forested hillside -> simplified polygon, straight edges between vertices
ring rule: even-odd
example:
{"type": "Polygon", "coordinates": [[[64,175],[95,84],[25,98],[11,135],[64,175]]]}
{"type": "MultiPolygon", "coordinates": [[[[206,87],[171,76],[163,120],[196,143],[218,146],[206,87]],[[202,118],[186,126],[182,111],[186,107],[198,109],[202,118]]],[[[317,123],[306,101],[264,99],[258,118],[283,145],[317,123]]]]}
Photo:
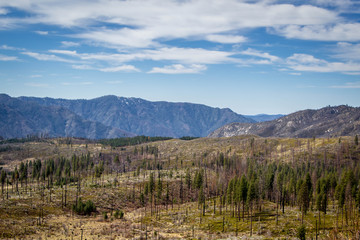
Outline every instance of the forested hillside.
{"type": "Polygon", "coordinates": [[[14,138],[22,138],[31,135],[51,137],[79,137],[93,139],[107,138],[126,137],[134,136],[134,134],[112,127],[106,126],[101,123],[83,119],[83,118],[65,108],[57,106],[42,106],[34,102],[25,102],[4,94],[0,94],[0,137],[9,139],[14,138]]]}
{"type": "Polygon", "coordinates": [[[256,122],[239,114],[238,114],[227,108],[225,109],[215,108],[199,104],[187,103],[157,102],[153,102],[138,98],[129,98],[113,96],[105,96],[88,100],[81,99],[73,100],[46,98],[24,97],[18,98],[23,101],[28,102],[33,102],[45,106],[60,106],[69,110],[87,120],[101,123],[105,125],[124,130],[138,135],[176,137],[191,136],[200,137],[204,137],[216,129],[226,124],[234,122],[256,122]]]}
{"type": "Polygon", "coordinates": [[[275,120],[251,124],[247,123],[232,123],[224,126],[216,130],[209,135],[211,137],[226,137],[252,134],[264,137],[299,137],[303,138],[320,137],[328,137],[353,136],[360,133],[360,107],[352,107],[344,105],[331,107],[330,106],[315,110],[306,110],[300,111],[287,115],[275,120]]]}
{"type": "Polygon", "coordinates": [[[215,139],[171,140],[146,143],[133,146],[112,147],[80,139],[49,139],[41,141],[18,143],[3,142],[0,146],[1,176],[2,189],[0,215],[0,237],[5,238],[21,237],[26,238],[50,237],[55,238],[97,238],[146,238],[150,239],[163,238],[179,239],[206,238],[225,238],[239,236],[273,238],[290,238],[347,239],[359,237],[360,181],[360,148],[357,137],[290,139],[264,138],[253,136],[215,139]]]}

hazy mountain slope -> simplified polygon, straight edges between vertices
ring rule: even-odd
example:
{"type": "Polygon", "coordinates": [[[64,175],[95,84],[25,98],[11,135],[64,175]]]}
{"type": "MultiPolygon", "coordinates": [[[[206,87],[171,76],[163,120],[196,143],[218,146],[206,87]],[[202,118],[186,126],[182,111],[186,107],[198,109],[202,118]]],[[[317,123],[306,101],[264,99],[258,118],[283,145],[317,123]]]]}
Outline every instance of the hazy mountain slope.
{"type": "Polygon", "coordinates": [[[93,139],[121,137],[134,135],[116,128],[106,126],[100,123],[86,120],[66,109],[61,107],[51,106],[44,106],[31,102],[24,102],[20,100],[4,94],[0,94],[0,136],[6,138],[25,137],[31,134],[47,134],[51,137],[62,136],[68,136],[81,137],[93,139]]]}
{"type": "Polygon", "coordinates": [[[306,110],[293,113],[276,120],[252,124],[234,123],[226,125],[218,129],[209,135],[209,137],[226,137],[247,134],[253,134],[265,137],[273,136],[274,137],[317,137],[342,136],[360,134],[360,108],[356,108],[342,105],[341,106],[331,107],[327,107],[317,110],[306,110]]]}
{"type": "Polygon", "coordinates": [[[229,109],[222,109],[209,107],[204,105],[188,103],[152,102],[137,98],[128,98],[112,96],[106,96],[89,100],[68,100],[62,99],[40,98],[21,97],[22,100],[36,103],[47,106],[59,106],[64,107],[88,120],[100,122],[105,125],[114,127],[138,134],[138,135],[179,137],[184,136],[206,136],[211,132],[220,127],[226,124],[234,122],[254,122],[254,121],[235,113],[229,109]]]}
{"type": "Polygon", "coordinates": [[[258,114],[256,115],[243,115],[246,117],[252,119],[256,122],[260,122],[271,121],[282,117],[286,115],[280,114],[273,115],[263,114],[258,114]]]}

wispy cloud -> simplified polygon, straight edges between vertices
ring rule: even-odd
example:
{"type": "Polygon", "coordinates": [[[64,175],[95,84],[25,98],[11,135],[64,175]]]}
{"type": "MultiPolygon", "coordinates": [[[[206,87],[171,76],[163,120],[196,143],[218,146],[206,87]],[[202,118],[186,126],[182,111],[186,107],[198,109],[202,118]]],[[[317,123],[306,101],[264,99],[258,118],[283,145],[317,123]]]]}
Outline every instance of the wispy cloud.
{"type": "Polygon", "coordinates": [[[153,73],[172,74],[190,74],[199,73],[207,69],[207,68],[205,65],[193,64],[189,66],[185,66],[181,64],[172,64],[174,65],[167,66],[161,67],[163,68],[158,67],[154,67],[149,73],[153,73]]]}
{"type": "Polygon", "coordinates": [[[336,85],[329,87],[332,88],[347,89],[359,89],[360,87],[360,82],[348,82],[343,85],[336,85]]]}
{"type": "Polygon", "coordinates": [[[92,70],[93,68],[93,67],[89,65],[84,64],[82,65],[74,65],[70,66],[74,69],[81,70],[92,70]]]}
{"type": "Polygon", "coordinates": [[[342,12],[346,11],[347,12],[359,12],[360,10],[359,8],[358,10],[359,2],[356,0],[310,0],[311,3],[321,7],[331,7],[336,9],[337,11],[342,12]]]}
{"type": "Polygon", "coordinates": [[[94,83],[92,82],[62,82],[61,85],[68,86],[82,86],[91,85],[94,83]]]}
{"type": "Polygon", "coordinates": [[[65,48],[72,47],[76,47],[80,46],[80,43],[76,42],[68,41],[62,41],[61,44],[61,46],[65,48]]]}
{"type": "Polygon", "coordinates": [[[15,61],[20,60],[15,56],[9,56],[0,54],[0,61],[15,61]]]}
{"type": "Polygon", "coordinates": [[[79,56],[77,52],[78,51],[73,50],[75,51],[67,50],[58,50],[54,49],[56,50],[49,50],[49,52],[53,53],[66,55],[73,56],[79,56]]]}
{"type": "Polygon", "coordinates": [[[67,59],[59,57],[55,55],[49,54],[44,54],[33,52],[22,52],[22,54],[23,54],[41,61],[54,61],[63,62],[72,63],[75,61],[67,59]]]}
{"type": "Polygon", "coordinates": [[[0,15],[4,15],[8,13],[8,10],[4,8],[0,8],[0,15]]]}
{"type": "MultiPolygon", "coordinates": [[[[14,28],[23,24],[43,24],[47,26],[58,26],[62,28],[75,28],[79,31],[66,34],[66,40],[73,39],[73,41],[61,41],[60,49],[53,49],[46,53],[23,50],[22,54],[44,61],[52,61],[72,63],[71,68],[81,70],[91,69],[106,72],[118,72],[122,71],[139,72],[141,70],[131,65],[135,61],[156,61],[167,66],[154,68],[149,72],[201,72],[190,66],[204,66],[212,64],[230,63],[240,66],[280,64],[296,71],[333,72],[353,73],[359,71],[357,62],[359,54],[343,44],[335,56],[346,60],[334,62],[324,60],[302,63],[303,54],[295,54],[286,60],[267,52],[251,48],[244,50],[234,49],[225,51],[215,50],[205,45],[201,48],[190,44],[185,48],[168,43],[172,40],[198,40],[221,44],[232,44],[236,47],[252,41],[245,34],[249,29],[266,28],[268,33],[279,35],[289,39],[297,39],[327,41],[356,42],[360,40],[360,23],[342,16],[340,9],[350,9],[355,3],[351,0],[312,0],[305,4],[297,4],[293,2],[266,0],[243,1],[233,0],[221,1],[211,0],[167,1],[156,0],[150,1],[143,0],[129,1],[95,0],[90,2],[85,0],[71,1],[41,1],[33,2],[18,0],[13,0],[0,4],[0,9],[13,8],[28,13],[28,18],[8,16],[0,19],[0,27],[14,28]],[[79,40],[82,45],[101,46],[101,51],[84,53],[77,51],[64,50],[64,48],[80,47],[79,40]]],[[[41,35],[49,35],[48,31],[39,30],[34,32],[41,35]]],[[[352,49],[359,49],[358,44],[353,44],[352,49]]],[[[227,45],[217,49],[229,49],[227,45]]]]}
{"type": "Polygon", "coordinates": [[[105,68],[98,69],[101,71],[104,72],[137,72],[141,71],[134,66],[132,65],[122,65],[120,66],[105,68]]]}
{"type": "MultiPolygon", "coordinates": [[[[28,23],[37,23],[49,25],[57,25],[63,27],[81,27],[96,26],[90,30],[73,35],[75,37],[101,43],[105,43],[109,46],[128,47],[146,47],[158,45],[161,40],[194,38],[223,43],[236,43],[245,41],[244,37],[223,33],[234,32],[244,29],[262,27],[274,27],[288,25],[304,26],[311,25],[320,25],[338,22],[339,18],[336,13],[316,6],[305,5],[280,4],[275,1],[239,1],[235,0],[221,1],[212,0],[168,1],[153,0],[149,1],[140,0],[136,1],[123,1],[97,0],[89,2],[85,0],[71,1],[49,1],[29,2],[18,0],[14,0],[1,4],[5,7],[13,7],[32,14],[27,20],[28,23]],[[115,28],[95,27],[111,23],[115,28]]],[[[36,31],[40,34],[46,34],[46,31],[36,31]]],[[[18,19],[12,19],[15,23],[18,19]]]]}
{"type": "Polygon", "coordinates": [[[34,32],[40,35],[47,35],[50,33],[47,31],[36,31],[34,32]]]}
{"type": "Polygon", "coordinates": [[[287,58],[286,62],[289,68],[297,71],[322,72],[360,72],[360,64],[352,62],[329,62],[325,60],[316,58],[314,56],[306,54],[294,54],[287,58]]]}
{"type": "Polygon", "coordinates": [[[360,71],[358,72],[343,72],[343,74],[348,75],[356,76],[360,76],[360,71]]]}
{"type": "Polygon", "coordinates": [[[247,41],[247,38],[243,36],[231,35],[226,35],[213,34],[205,36],[205,39],[212,42],[215,42],[227,44],[242,43],[247,41]]]}
{"type": "MultiPolygon", "coordinates": [[[[184,64],[213,64],[234,62],[238,62],[238,60],[231,56],[236,55],[236,52],[219,51],[213,50],[209,50],[201,48],[190,48],[168,47],[163,47],[158,49],[148,49],[136,51],[121,53],[79,53],[75,51],[63,50],[49,50],[49,52],[78,58],[84,61],[100,61],[109,63],[109,64],[130,62],[133,61],[141,61],[145,60],[160,61],[169,61],[178,62],[184,64]]],[[[113,67],[109,68],[110,71],[113,67]]]]}
{"type": "Polygon", "coordinates": [[[22,48],[19,48],[11,46],[6,45],[2,45],[1,44],[0,49],[4,50],[8,50],[15,51],[20,50],[24,51],[26,49],[22,48]]]}
{"type": "Polygon", "coordinates": [[[296,76],[301,76],[302,74],[298,72],[291,72],[288,74],[296,76]]]}
{"type": "Polygon", "coordinates": [[[267,59],[271,61],[272,62],[278,61],[281,59],[278,57],[265,52],[261,52],[257,50],[249,48],[247,50],[243,51],[240,52],[240,54],[244,55],[257,57],[267,59]]]}
{"type": "Polygon", "coordinates": [[[276,33],[284,36],[287,38],[291,38],[308,40],[329,41],[360,41],[360,31],[357,29],[360,29],[360,23],[338,23],[334,24],[307,25],[303,26],[299,25],[289,25],[277,26],[274,28],[276,33]]]}
{"type": "Polygon", "coordinates": [[[334,57],[339,58],[345,60],[349,60],[360,61],[360,43],[354,43],[354,44],[346,42],[341,42],[337,43],[336,47],[333,51],[335,52],[334,57]]]}
{"type": "Polygon", "coordinates": [[[30,83],[25,83],[26,86],[38,88],[49,88],[50,86],[49,84],[45,83],[40,83],[32,82],[28,82],[30,83]]]}
{"type": "Polygon", "coordinates": [[[39,74],[35,74],[37,75],[31,75],[30,78],[42,78],[43,76],[39,74]]]}

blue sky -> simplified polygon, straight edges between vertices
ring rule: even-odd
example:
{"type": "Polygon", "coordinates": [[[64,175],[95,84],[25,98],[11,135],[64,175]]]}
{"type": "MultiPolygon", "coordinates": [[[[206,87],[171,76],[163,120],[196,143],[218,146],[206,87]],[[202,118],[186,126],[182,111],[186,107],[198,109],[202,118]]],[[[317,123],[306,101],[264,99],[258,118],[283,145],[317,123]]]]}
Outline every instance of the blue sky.
{"type": "Polygon", "coordinates": [[[241,114],[276,113],[290,113],[298,110],[344,104],[360,107],[360,2],[356,0],[310,0],[306,1],[290,0],[222,0],[180,0],[176,1],[152,0],[130,0],[126,1],[106,0],[61,0],[16,0],[6,1],[0,0],[0,92],[15,96],[32,96],[77,99],[82,98],[88,99],[110,94],[127,97],[138,97],[153,101],[191,102],[229,109],[241,114]]]}

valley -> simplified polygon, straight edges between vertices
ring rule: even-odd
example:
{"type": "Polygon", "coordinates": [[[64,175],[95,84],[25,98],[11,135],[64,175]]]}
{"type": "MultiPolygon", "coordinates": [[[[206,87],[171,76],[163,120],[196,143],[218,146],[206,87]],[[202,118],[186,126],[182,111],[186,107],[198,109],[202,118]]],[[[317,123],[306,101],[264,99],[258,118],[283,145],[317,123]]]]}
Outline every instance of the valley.
{"type": "Polygon", "coordinates": [[[264,138],[250,135],[227,138],[201,138],[190,140],[173,139],[116,147],[85,139],[59,138],[4,140],[0,146],[0,159],[2,170],[2,187],[0,215],[0,238],[45,239],[210,239],[244,237],[252,239],[296,239],[302,225],[307,238],[332,239],[346,239],[359,237],[359,210],[360,148],[355,137],[325,138],[264,138]],[[84,207],[90,201],[96,209],[84,207]]]}

